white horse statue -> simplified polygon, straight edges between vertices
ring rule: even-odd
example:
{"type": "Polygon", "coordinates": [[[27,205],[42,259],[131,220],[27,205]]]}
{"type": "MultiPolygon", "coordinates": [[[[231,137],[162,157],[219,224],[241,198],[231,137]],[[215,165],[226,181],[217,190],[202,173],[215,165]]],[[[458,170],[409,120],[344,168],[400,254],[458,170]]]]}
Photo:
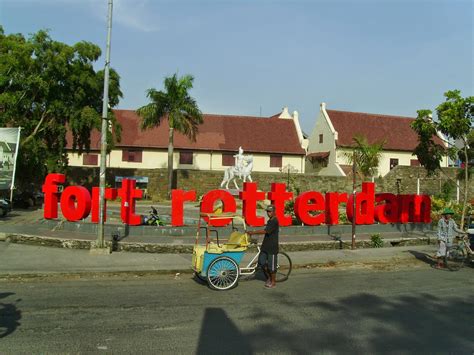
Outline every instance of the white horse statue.
{"type": "Polygon", "coordinates": [[[253,168],[253,155],[243,155],[243,165],[239,170],[239,166],[234,166],[228,167],[225,171],[223,180],[220,185],[221,189],[225,184],[225,189],[229,189],[229,184],[232,180],[237,190],[241,190],[240,189],[237,184],[235,179],[238,177],[244,182],[248,179],[252,183],[251,173],[253,168]]]}

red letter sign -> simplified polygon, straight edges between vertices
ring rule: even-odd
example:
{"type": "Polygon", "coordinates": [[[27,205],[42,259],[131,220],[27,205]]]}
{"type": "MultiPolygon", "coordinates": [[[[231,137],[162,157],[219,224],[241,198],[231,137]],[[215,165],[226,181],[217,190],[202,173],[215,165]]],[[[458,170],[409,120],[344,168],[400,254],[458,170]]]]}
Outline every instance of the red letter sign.
{"type": "Polygon", "coordinates": [[[243,213],[245,220],[248,225],[256,227],[258,226],[262,226],[266,223],[264,217],[257,217],[256,214],[257,205],[257,201],[265,199],[265,192],[257,192],[257,183],[249,183],[245,182],[243,187],[243,191],[239,192],[239,196],[243,201],[243,213]]]}
{"type": "MultiPolygon", "coordinates": [[[[223,213],[228,212],[236,213],[236,202],[233,196],[228,192],[224,190],[212,190],[204,195],[202,201],[201,208],[201,212],[208,213],[213,213],[214,209],[214,205],[216,201],[221,200],[223,205],[222,204],[222,209],[223,213]]],[[[215,226],[225,226],[233,220],[230,218],[226,218],[212,219],[204,218],[210,225],[215,226]]]]}
{"type": "Polygon", "coordinates": [[[61,198],[61,207],[62,213],[65,218],[70,221],[77,221],[85,218],[89,215],[91,207],[91,197],[89,191],[85,187],[79,186],[68,186],[63,192],[61,198]]]}
{"type": "Polygon", "coordinates": [[[183,226],[184,222],[183,212],[184,210],[184,201],[196,201],[196,191],[192,190],[186,192],[186,191],[174,189],[171,194],[172,201],[171,210],[172,217],[171,221],[173,226],[183,226]]]}
{"type": "Polygon", "coordinates": [[[58,214],[57,206],[59,197],[58,189],[57,185],[64,183],[66,178],[64,174],[57,174],[48,174],[43,185],[42,190],[44,194],[44,218],[48,219],[57,218],[58,214]]]}
{"type": "Polygon", "coordinates": [[[295,205],[295,214],[299,220],[301,220],[304,224],[313,226],[318,225],[324,222],[325,218],[324,208],[325,204],[324,196],[320,193],[315,191],[310,191],[302,194],[296,198],[295,205]],[[316,214],[310,214],[316,211],[321,211],[324,213],[316,214]]]}
{"type": "MultiPolygon", "coordinates": [[[[375,185],[374,183],[364,182],[362,185],[362,193],[356,193],[356,203],[355,220],[357,225],[364,224],[374,224],[374,219],[375,185]]],[[[350,222],[354,217],[353,204],[354,200],[353,193],[349,198],[346,208],[347,216],[350,222]]]]}
{"type": "Polygon", "coordinates": [[[275,214],[279,222],[279,226],[287,226],[292,225],[292,219],[291,215],[286,217],[284,209],[285,207],[285,201],[291,200],[293,196],[293,192],[286,192],[286,184],[282,183],[271,183],[271,191],[267,195],[269,200],[273,201],[273,205],[275,206],[275,214]]]}
{"type": "Polygon", "coordinates": [[[124,179],[122,181],[122,188],[120,188],[118,193],[121,198],[121,218],[124,223],[131,225],[141,225],[141,216],[135,214],[135,198],[141,198],[143,194],[143,191],[135,188],[136,180],[124,179]]]}
{"type": "MultiPolygon", "coordinates": [[[[91,219],[92,223],[99,223],[99,197],[100,187],[92,187],[92,198],[91,219]]],[[[106,222],[106,212],[107,200],[116,200],[118,192],[116,188],[105,188],[104,200],[103,211],[104,209],[103,216],[103,221],[106,222]]]]}

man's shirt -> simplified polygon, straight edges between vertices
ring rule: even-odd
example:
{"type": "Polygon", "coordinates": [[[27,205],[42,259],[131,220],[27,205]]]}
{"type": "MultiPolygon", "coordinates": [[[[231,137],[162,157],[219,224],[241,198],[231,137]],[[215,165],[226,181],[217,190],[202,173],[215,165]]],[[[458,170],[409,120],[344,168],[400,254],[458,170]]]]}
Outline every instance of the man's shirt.
{"type": "Polygon", "coordinates": [[[277,217],[273,217],[268,220],[265,229],[265,234],[261,249],[263,251],[270,254],[278,254],[279,250],[279,226],[277,217]]]}

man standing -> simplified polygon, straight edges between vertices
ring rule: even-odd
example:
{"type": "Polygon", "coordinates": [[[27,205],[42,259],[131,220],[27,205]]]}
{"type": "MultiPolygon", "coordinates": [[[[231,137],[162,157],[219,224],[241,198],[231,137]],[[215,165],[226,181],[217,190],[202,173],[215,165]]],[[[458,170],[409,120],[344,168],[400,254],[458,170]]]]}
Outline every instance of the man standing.
{"type": "Polygon", "coordinates": [[[267,288],[274,288],[276,285],[277,257],[279,250],[279,227],[278,220],[275,215],[275,205],[270,205],[265,209],[269,218],[264,230],[250,231],[248,233],[249,235],[264,234],[264,239],[262,244],[258,262],[262,269],[267,279],[265,286],[267,288]]]}
{"type": "Polygon", "coordinates": [[[452,246],[453,240],[457,233],[464,234],[465,232],[458,228],[458,227],[454,220],[451,218],[454,213],[452,209],[446,207],[442,214],[442,218],[438,221],[438,250],[436,254],[438,261],[436,268],[444,268],[444,264],[442,260],[445,257],[448,247],[452,246]]]}

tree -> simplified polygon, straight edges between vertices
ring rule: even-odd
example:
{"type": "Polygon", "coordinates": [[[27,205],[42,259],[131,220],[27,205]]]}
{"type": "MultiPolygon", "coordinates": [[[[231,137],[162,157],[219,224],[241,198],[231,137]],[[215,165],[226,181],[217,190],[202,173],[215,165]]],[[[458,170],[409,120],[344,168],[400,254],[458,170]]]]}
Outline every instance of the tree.
{"type": "MultiPolygon", "coordinates": [[[[100,129],[104,71],[94,71],[93,63],[99,59],[101,51],[97,45],[83,41],[71,46],[51,39],[47,31],[41,30],[27,38],[20,34],[6,35],[0,25],[0,126],[22,126],[22,136],[19,152],[18,167],[20,184],[39,183],[47,172],[62,172],[67,168],[66,135],[68,128],[72,133],[72,147],[81,154],[90,150],[90,135],[92,128],[100,129]]],[[[110,107],[116,106],[122,95],[119,84],[119,75],[112,69],[110,75],[110,107]]],[[[120,127],[110,113],[111,122],[119,139],[120,127]]],[[[112,136],[109,132],[108,141],[112,143],[112,136]]]]}
{"type": "Polygon", "coordinates": [[[203,123],[203,119],[202,114],[194,98],[190,96],[188,91],[193,87],[193,76],[188,75],[178,78],[177,73],[172,76],[165,78],[164,83],[165,91],[158,91],[152,88],[147,91],[147,96],[151,102],[137,110],[137,114],[142,117],[142,129],[147,129],[157,127],[164,118],[168,118],[169,133],[168,152],[168,197],[170,196],[173,185],[173,152],[174,130],[183,134],[193,141],[195,141],[198,130],[198,125],[203,123]]]}
{"type": "Polygon", "coordinates": [[[445,136],[450,147],[450,156],[456,156],[456,146],[450,143],[460,140],[462,148],[460,150],[464,165],[463,169],[464,189],[463,206],[461,218],[461,228],[464,228],[464,221],[467,208],[469,181],[469,138],[472,134],[472,129],[474,113],[474,96],[463,98],[459,90],[452,90],[444,94],[446,100],[436,108],[438,119],[437,123],[431,119],[431,110],[419,110],[417,118],[411,125],[418,135],[419,139],[419,144],[415,150],[414,154],[416,154],[420,162],[426,169],[429,174],[440,168],[440,163],[443,156],[443,148],[435,144],[433,140],[439,130],[445,136]]]}
{"type": "Polygon", "coordinates": [[[357,172],[362,179],[375,176],[379,165],[382,152],[385,142],[377,142],[373,144],[369,144],[366,137],[360,135],[356,135],[353,139],[355,145],[353,148],[353,152],[344,154],[351,165],[355,163],[357,172]]]}

